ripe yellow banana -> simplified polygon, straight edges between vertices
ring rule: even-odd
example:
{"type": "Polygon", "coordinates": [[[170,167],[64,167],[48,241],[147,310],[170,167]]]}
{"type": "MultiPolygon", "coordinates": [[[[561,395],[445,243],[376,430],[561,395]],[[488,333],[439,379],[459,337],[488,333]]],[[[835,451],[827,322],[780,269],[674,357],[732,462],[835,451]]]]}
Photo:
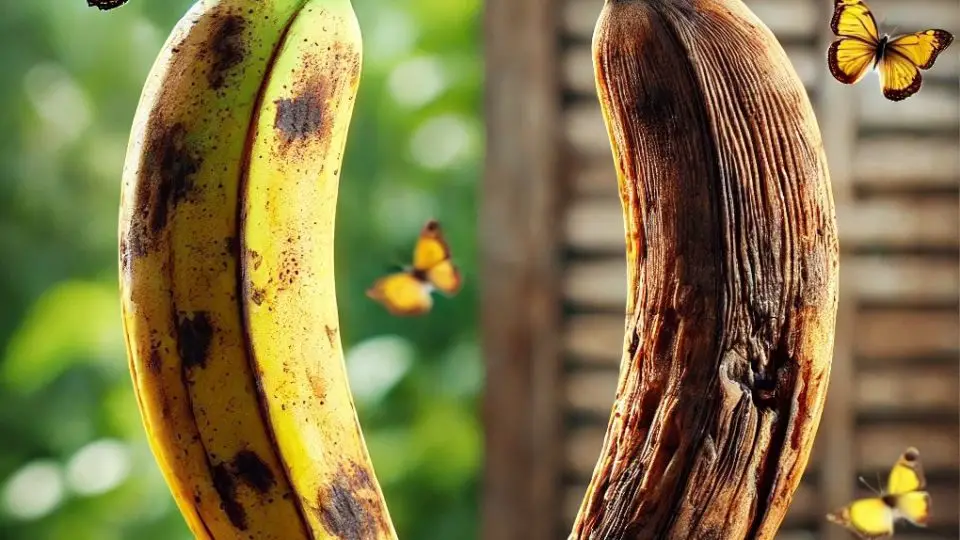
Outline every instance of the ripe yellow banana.
{"type": "Polygon", "coordinates": [[[593,35],[593,57],[598,95],[617,171],[625,225],[628,274],[627,314],[619,383],[600,456],[570,538],[773,539],[805,468],[821,416],[829,379],[837,304],[838,246],[830,180],[819,129],[808,97],[785,52],[768,28],[739,0],[606,0],[593,35]]]}
{"type": "Polygon", "coordinates": [[[133,382],[151,449],[194,536],[212,539],[384,539],[396,537],[363,440],[346,377],[340,340],[333,270],[333,232],[340,166],[360,76],[362,41],[350,0],[212,0],[198,2],[175,27],[151,70],[137,110],[124,167],[120,215],[120,266],[123,321],[133,382]]]}

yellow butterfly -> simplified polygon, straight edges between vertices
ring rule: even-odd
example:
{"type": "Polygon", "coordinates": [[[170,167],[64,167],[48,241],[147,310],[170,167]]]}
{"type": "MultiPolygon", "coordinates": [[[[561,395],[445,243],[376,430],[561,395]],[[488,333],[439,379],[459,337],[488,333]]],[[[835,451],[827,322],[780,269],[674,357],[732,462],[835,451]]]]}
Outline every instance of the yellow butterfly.
{"type": "Polygon", "coordinates": [[[462,284],[462,278],[458,268],[450,261],[450,250],[443,237],[439,222],[430,219],[422,229],[414,250],[413,266],[400,272],[390,274],[377,280],[365,293],[368,297],[384,305],[391,314],[398,316],[422,315],[430,310],[432,306],[431,292],[436,289],[449,296],[458,292],[462,284]]]}
{"type": "Polygon", "coordinates": [[[884,538],[893,534],[895,522],[902,519],[922,527],[926,526],[929,518],[931,502],[930,496],[925,490],[926,482],[919,459],[919,451],[911,446],[900,457],[890,472],[886,492],[882,491],[875,497],[860,499],[826,516],[829,521],[845,527],[855,533],[859,538],[868,539],[884,538]]]}
{"type": "Polygon", "coordinates": [[[880,84],[885,97],[895,102],[905,99],[920,91],[922,80],[920,70],[926,70],[932,67],[938,55],[952,43],[954,36],[945,30],[933,29],[891,37],[886,34],[879,36],[876,22],[870,10],[862,0],[835,0],[835,9],[831,23],[832,32],[840,38],[830,45],[827,56],[830,72],[840,83],[854,84],[863,78],[871,69],[879,68],[880,84]]]}

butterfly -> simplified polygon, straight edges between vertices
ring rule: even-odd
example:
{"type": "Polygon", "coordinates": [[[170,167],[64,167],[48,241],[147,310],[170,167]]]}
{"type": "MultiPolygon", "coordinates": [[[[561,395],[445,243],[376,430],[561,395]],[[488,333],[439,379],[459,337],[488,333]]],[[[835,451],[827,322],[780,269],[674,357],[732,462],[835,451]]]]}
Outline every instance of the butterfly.
{"type": "Polygon", "coordinates": [[[413,266],[378,279],[365,293],[368,297],[382,304],[394,316],[410,316],[426,314],[432,307],[433,302],[431,294],[433,290],[438,290],[449,296],[456,294],[462,285],[462,278],[459,270],[451,261],[449,248],[443,236],[440,225],[437,220],[430,220],[423,227],[415,246],[413,257],[413,266]]]}
{"type": "Polygon", "coordinates": [[[840,38],[832,43],[827,52],[828,66],[832,75],[843,84],[855,84],[873,69],[878,68],[883,95],[889,100],[900,101],[913,95],[920,90],[922,79],[920,71],[930,69],[940,53],[952,43],[954,36],[945,30],[933,29],[891,37],[886,34],[879,36],[877,24],[870,10],[862,0],[835,0],[834,12],[831,22],[832,32],[840,38]]]}
{"type": "Polygon", "coordinates": [[[110,10],[122,6],[128,2],[128,0],[87,0],[88,7],[96,7],[102,11],[110,10]]]}
{"type": "Polygon", "coordinates": [[[844,507],[826,516],[829,521],[847,528],[863,539],[875,539],[893,535],[895,522],[904,519],[918,526],[925,527],[929,518],[931,502],[930,495],[925,490],[926,482],[919,459],[919,451],[911,446],[899,458],[889,474],[886,491],[881,491],[874,497],[859,499],[844,507]]]}

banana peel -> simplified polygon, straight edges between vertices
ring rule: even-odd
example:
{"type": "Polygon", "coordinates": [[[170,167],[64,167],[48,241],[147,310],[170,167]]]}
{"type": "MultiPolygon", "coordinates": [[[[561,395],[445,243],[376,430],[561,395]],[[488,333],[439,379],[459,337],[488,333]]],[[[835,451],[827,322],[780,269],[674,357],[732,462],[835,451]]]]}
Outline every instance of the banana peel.
{"type": "Polygon", "coordinates": [[[350,0],[201,0],[173,29],[150,71],[135,116],[123,172],[119,235],[121,308],[131,376],[150,446],[190,531],[199,539],[390,539],[396,536],[359,427],[344,364],[334,286],[334,223],[342,157],[360,78],[362,38],[350,0]]]}
{"type": "Polygon", "coordinates": [[[740,0],[607,0],[597,21],[592,46],[597,91],[615,162],[624,218],[628,274],[626,320],[619,381],[601,452],[569,539],[773,539],[805,469],[821,417],[829,379],[838,297],[839,253],[835,212],[823,143],[811,103],[785,52],[767,27],[740,0]]]}

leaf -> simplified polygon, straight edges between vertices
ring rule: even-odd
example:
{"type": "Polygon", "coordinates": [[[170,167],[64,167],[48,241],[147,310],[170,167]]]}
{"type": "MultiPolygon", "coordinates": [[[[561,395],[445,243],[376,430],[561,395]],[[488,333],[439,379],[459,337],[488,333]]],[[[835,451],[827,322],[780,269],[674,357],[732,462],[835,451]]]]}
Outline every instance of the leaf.
{"type": "MultiPolygon", "coordinates": [[[[118,293],[114,284],[98,282],[64,281],[48,289],[29,310],[20,327],[11,338],[0,375],[3,384],[24,393],[31,393],[45,386],[75,364],[103,359],[114,360],[124,356],[123,337],[120,321],[118,293]]],[[[120,363],[118,369],[125,368],[120,363]]]]}

